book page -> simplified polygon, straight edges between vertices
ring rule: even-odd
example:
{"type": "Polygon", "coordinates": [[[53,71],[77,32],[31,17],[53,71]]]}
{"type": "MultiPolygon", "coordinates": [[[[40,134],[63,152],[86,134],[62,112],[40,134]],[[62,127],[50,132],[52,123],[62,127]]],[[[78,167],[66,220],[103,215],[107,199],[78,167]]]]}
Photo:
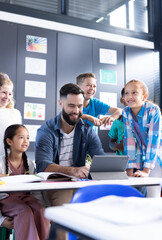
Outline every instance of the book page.
{"type": "Polygon", "coordinates": [[[40,172],[36,174],[38,176],[45,180],[56,181],[72,181],[70,180],[74,181],[78,181],[79,179],[73,176],[68,175],[63,173],[55,172],[40,172]]]}
{"type": "Polygon", "coordinates": [[[23,183],[33,182],[42,181],[42,178],[36,175],[14,175],[16,176],[11,176],[1,177],[0,180],[1,181],[8,184],[23,183]]]}

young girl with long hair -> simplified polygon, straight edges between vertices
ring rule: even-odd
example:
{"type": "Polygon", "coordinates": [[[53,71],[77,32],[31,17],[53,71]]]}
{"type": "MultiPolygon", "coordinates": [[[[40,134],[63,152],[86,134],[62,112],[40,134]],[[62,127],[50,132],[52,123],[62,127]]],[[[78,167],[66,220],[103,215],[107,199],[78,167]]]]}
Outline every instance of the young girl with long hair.
{"type": "MultiPolygon", "coordinates": [[[[8,194],[0,194],[0,207],[2,215],[0,219],[1,225],[8,228],[12,228],[11,223],[12,222],[15,233],[16,240],[32,240],[30,239],[39,240],[43,240],[47,239],[48,234],[49,230],[49,221],[44,216],[44,208],[33,195],[25,193],[12,193],[8,194]]],[[[28,160],[25,152],[29,146],[29,134],[27,130],[23,125],[16,124],[8,127],[5,132],[4,139],[5,156],[1,156],[0,161],[0,173],[6,175],[12,176],[22,174],[34,174],[34,163],[28,160]]]]}
{"type": "Polygon", "coordinates": [[[161,116],[160,109],[157,105],[152,103],[147,100],[148,96],[148,89],[145,83],[141,81],[137,80],[130,80],[125,86],[125,101],[127,105],[123,111],[123,120],[125,124],[124,143],[124,153],[130,157],[127,167],[126,171],[128,176],[141,177],[145,177],[149,176],[151,168],[153,169],[156,161],[160,162],[162,157],[159,153],[160,146],[161,130],[161,116]]]}

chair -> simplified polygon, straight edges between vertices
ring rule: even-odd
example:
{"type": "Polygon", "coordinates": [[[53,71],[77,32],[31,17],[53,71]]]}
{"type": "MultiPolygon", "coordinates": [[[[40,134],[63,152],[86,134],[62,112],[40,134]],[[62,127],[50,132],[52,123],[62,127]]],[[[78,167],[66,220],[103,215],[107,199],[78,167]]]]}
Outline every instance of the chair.
{"type": "MultiPolygon", "coordinates": [[[[96,185],[88,186],[78,189],[74,195],[71,201],[72,204],[77,203],[81,203],[91,201],[104,196],[113,195],[123,197],[143,197],[143,195],[136,189],[130,186],[114,184],[109,184],[111,185],[105,184],[101,184],[103,185],[96,185]]],[[[74,234],[70,233],[68,233],[68,240],[77,240],[78,238],[74,234]]]]}

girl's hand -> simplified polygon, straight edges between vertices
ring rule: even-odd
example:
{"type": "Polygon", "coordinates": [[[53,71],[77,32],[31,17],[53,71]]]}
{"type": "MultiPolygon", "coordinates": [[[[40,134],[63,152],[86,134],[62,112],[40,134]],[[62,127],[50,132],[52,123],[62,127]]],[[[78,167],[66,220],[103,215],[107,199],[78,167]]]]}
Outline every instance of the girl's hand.
{"type": "Polygon", "coordinates": [[[13,229],[14,227],[14,222],[13,218],[9,217],[6,217],[2,224],[0,225],[9,229],[13,229]]]}
{"type": "Polygon", "coordinates": [[[126,169],[126,172],[127,176],[133,176],[131,177],[135,176],[133,174],[133,168],[129,168],[131,169],[126,169]]]}
{"type": "Polygon", "coordinates": [[[1,174],[0,172],[0,177],[4,177],[8,175],[5,174],[1,174]]]}
{"type": "Polygon", "coordinates": [[[138,170],[134,173],[134,177],[148,177],[150,173],[150,169],[146,168],[145,168],[141,171],[142,170],[138,170]]]}

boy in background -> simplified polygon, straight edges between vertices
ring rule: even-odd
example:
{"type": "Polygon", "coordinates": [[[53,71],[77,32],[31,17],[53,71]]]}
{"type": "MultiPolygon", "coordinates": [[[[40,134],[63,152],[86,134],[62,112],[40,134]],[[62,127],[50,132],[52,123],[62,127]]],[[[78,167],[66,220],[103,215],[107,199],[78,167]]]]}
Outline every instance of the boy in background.
{"type": "Polygon", "coordinates": [[[120,108],[116,108],[109,106],[109,105],[102,102],[98,99],[94,98],[94,96],[96,92],[96,78],[95,74],[91,73],[84,73],[82,74],[81,74],[76,77],[77,83],[82,90],[84,91],[84,95],[83,112],[82,119],[86,122],[93,127],[93,125],[98,126],[102,126],[100,125],[104,124],[104,126],[108,125],[116,119],[121,115],[121,110],[120,108]],[[109,114],[109,113],[113,114],[111,116],[107,116],[101,119],[98,118],[99,115],[104,115],[109,114]]]}
{"type": "MultiPolygon", "coordinates": [[[[124,144],[123,146],[124,131],[125,127],[123,121],[122,114],[119,118],[114,121],[111,127],[109,134],[108,134],[110,138],[109,142],[109,146],[112,150],[116,151],[116,155],[124,155],[124,144]]],[[[121,96],[120,101],[124,106],[125,108],[126,106],[126,104],[124,98],[124,87],[121,92],[121,96]]]]}

